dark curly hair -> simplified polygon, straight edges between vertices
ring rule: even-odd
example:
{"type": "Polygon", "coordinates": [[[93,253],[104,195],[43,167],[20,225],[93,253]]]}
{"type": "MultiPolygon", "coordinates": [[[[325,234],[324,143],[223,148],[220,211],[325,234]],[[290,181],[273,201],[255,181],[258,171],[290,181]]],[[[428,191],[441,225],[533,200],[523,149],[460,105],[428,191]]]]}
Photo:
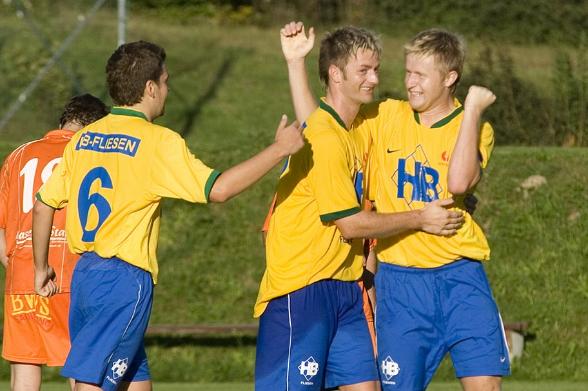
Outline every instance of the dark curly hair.
{"type": "Polygon", "coordinates": [[[94,122],[108,114],[109,110],[107,106],[98,98],[86,93],[86,94],[75,96],[71,99],[65,107],[59,121],[60,128],[69,122],[74,122],[84,127],[94,122]]]}

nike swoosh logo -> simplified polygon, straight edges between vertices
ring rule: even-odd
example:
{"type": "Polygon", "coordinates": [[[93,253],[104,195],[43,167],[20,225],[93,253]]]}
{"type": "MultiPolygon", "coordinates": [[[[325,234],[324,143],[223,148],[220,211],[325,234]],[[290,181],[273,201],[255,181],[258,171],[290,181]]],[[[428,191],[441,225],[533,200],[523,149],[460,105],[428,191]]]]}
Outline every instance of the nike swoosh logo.
{"type": "Polygon", "coordinates": [[[389,149],[388,147],[387,152],[388,153],[392,153],[400,151],[400,149],[389,149]]]}
{"type": "Polygon", "coordinates": [[[507,357],[500,357],[500,362],[502,362],[500,363],[505,362],[506,358],[507,357]]]}

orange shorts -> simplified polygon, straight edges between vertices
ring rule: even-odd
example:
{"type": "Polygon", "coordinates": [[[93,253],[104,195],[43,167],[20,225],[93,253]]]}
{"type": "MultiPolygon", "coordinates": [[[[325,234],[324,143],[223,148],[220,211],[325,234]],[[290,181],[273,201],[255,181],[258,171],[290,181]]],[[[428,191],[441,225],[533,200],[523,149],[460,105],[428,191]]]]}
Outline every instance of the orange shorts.
{"type": "Polygon", "coordinates": [[[49,366],[63,366],[70,348],[70,344],[68,328],[68,316],[70,300],[70,293],[63,293],[47,298],[34,294],[5,295],[3,340],[2,357],[11,362],[35,364],[45,364],[49,366]]]}

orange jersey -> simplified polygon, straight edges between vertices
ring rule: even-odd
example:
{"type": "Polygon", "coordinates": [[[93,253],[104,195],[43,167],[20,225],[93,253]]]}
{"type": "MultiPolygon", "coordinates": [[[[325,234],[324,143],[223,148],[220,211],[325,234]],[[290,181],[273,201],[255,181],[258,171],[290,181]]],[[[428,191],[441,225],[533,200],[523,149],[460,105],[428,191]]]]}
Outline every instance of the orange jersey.
{"type": "MultiPolygon", "coordinates": [[[[6,294],[19,294],[34,293],[34,267],[32,247],[32,211],[35,195],[40,187],[50,176],[54,168],[61,159],[64,149],[74,132],[66,130],[55,130],[49,132],[41,139],[22,145],[7,157],[0,173],[0,228],[5,229],[8,264],[6,275],[6,294]]],[[[65,231],[65,210],[60,210],[55,213],[50,241],[49,263],[54,269],[57,276],[56,280],[61,292],[69,292],[71,277],[78,256],[71,253],[67,247],[65,231]]]]}
{"type": "Polygon", "coordinates": [[[68,329],[68,318],[70,302],[70,296],[67,292],[47,298],[34,294],[5,294],[4,299],[4,324],[2,350],[2,357],[8,361],[21,363],[36,364],[45,364],[49,366],[63,366],[70,348],[70,341],[68,329]]]}

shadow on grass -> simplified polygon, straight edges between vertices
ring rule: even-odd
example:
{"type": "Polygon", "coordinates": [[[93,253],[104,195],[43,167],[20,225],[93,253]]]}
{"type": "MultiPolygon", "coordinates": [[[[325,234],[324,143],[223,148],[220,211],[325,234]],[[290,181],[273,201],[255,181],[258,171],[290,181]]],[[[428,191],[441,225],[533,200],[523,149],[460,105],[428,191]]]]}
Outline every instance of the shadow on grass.
{"type": "Polygon", "coordinates": [[[186,346],[221,347],[231,347],[256,346],[256,336],[235,335],[225,336],[219,335],[217,336],[145,336],[145,346],[171,347],[186,346]]]}
{"type": "Polygon", "coordinates": [[[184,121],[178,132],[183,137],[185,137],[191,133],[194,123],[200,114],[203,106],[214,98],[219,87],[230,71],[236,59],[234,52],[229,52],[218,69],[215,75],[210,82],[207,89],[196,101],[191,104],[190,103],[185,95],[181,94],[177,89],[171,89],[171,91],[177,95],[185,105],[184,116],[184,121]]]}

